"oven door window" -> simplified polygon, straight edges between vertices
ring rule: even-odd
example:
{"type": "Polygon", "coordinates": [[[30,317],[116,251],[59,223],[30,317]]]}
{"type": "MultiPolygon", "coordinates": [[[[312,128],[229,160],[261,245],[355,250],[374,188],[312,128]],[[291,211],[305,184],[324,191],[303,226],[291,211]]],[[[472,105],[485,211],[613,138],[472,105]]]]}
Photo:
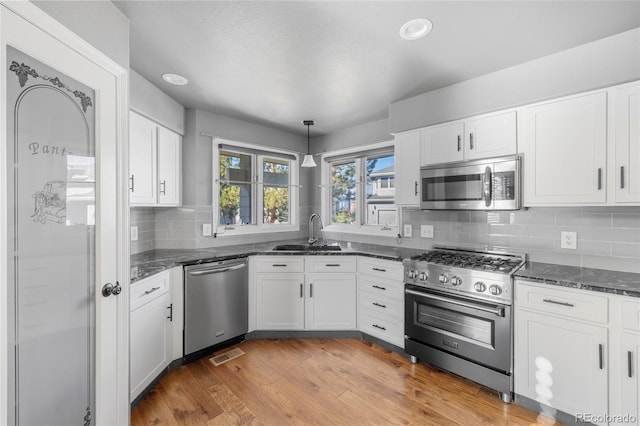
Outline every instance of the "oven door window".
{"type": "Polygon", "coordinates": [[[486,319],[474,317],[464,313],[429,305],[417,304],[417,323],[425,327],[430,328],[442,333],[449,334],[456,337],[456,338],[489,346],[493,345],[493,326],[494,322],[486,319]]]}
{"type": "Polygon", "coordinates": [[[482,176],[479,174],[464,175],[446,176],[422,178],[422,201],[463,201],[482,200],[482,176]]]}

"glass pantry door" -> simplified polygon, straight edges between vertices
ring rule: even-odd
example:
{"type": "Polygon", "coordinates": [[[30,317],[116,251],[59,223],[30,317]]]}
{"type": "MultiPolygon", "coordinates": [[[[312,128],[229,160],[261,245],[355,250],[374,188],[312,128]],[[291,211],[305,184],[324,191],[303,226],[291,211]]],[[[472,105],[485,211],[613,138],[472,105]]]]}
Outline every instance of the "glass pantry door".
{"type": "Polygon", "coordinates": [[[0,297],[7,309],[6,386],[7,391],[6,414],[8,423],[20,425],[77,425],[116,424],[118,417],[117,377],[124,366],[118,359],[119,334],[125,329],[118,320],[119,312],[128,307],[114,294],[102,295],[102,286],[108,282],[115,285],[117,277],[116,114],[116,78],[110,73],[0,5],[3,61],[4,145],[6,184],[0,191],[7,196],[0,218],[6,214],[6,274],[1,281],[6,287],[6,297],[0,297]]]}

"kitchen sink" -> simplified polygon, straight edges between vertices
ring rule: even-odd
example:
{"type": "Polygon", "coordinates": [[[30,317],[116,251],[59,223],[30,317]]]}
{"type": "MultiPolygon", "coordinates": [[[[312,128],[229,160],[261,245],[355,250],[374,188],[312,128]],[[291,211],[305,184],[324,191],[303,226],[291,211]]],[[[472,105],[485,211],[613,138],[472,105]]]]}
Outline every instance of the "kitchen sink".
{"type": "Polygon", "coordinates": [[[341,247],[336,245],[307,245],[299,244],[301,245],[295,244],[285,244],[283,245],[278,245],[271,250],[276,251],[341,251],[341,247]]]}

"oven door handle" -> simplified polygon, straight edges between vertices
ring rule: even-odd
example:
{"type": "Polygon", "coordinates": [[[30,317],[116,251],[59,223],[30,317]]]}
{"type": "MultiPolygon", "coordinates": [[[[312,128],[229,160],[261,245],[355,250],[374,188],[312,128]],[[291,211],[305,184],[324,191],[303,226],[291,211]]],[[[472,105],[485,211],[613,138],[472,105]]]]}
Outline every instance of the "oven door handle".
{"type": "Polygon", "coordinates": [[[483,196],[485,203],[486,207],[490,206],[492,202],[492,170],[488,165],[485,169],[483,180],[483,196]]]}
{"type": "Polygon", "coordinates": [[[420,297],[441,301],[454,304],[465,307],[475,309],[494,314],[498,316],[504,316],[504,307],[497,307],[493,309],[488,307],[478,305],[473,303],[460,301],[455,299],[450,299],[445,297],[434,295],[430,293],[425,293],[412,290],[408,289],[405,289],[405,293],[420,297]]]}

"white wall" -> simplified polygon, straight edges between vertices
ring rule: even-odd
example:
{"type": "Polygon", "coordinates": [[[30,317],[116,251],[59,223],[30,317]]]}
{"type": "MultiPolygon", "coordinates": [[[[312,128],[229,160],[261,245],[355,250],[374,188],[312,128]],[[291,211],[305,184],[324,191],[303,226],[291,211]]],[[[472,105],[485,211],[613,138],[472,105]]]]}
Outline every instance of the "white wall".
{"type": "Polygon", "coordinates": [[[619,34],[460,83],[392,103],[389,107],[389,129],[391,133],[408,130],[488,112],[526,104],[640,79],[640,27],[619,34]]]}
{"type": "Polygon", "coordinates": [[[130,73],[130,108],[135,111],[184,136],[185,130],[185,108],[131,68],[130,73]]]}
{"type": "Polygon", "coordinates": [[[129,20],[111,1],[33,1],[34,4],[120,65],[125,69],[129,69],[129,20]]]}

